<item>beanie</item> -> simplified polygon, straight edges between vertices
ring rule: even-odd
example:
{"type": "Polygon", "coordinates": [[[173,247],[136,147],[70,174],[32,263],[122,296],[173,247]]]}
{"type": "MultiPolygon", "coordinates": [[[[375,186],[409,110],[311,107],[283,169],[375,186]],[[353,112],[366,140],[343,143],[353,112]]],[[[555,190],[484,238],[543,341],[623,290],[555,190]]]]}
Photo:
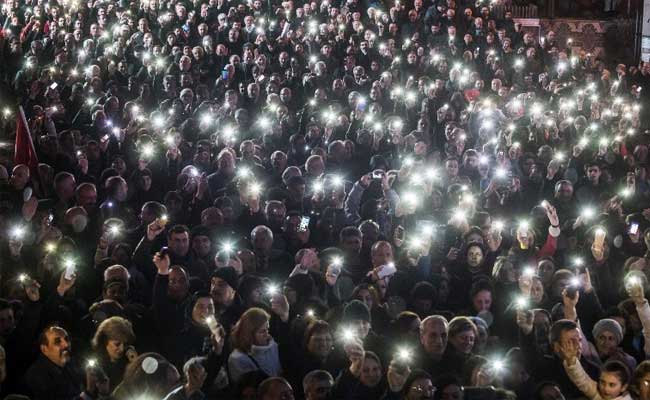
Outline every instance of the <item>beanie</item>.
{"type": "Polygon", "coordinates": [[[343,313],[343,321],[360,320],[370,322],[371,320],[370,312],[366,304],[358,300],[353,300],[345,306],[343,313]]]}
{"type": "Polygon", "coordinates": [[[238,286],[238,277],[236,272],[233,267],[222,267],[224,268],[219,268],[213,273],[212,278],[219,278],[223,280],[234,290],[236,290],[238,286]]]}
{"type": "Polygon", "coordinates": [[[610,332],[616,336],[617,343],[621,342],[623,338],[623,333],[622,329],[620,325],[616,320],[607,318],[599,320],[594,326],[592,332],[595,339],[604,332],[610,332]]]}

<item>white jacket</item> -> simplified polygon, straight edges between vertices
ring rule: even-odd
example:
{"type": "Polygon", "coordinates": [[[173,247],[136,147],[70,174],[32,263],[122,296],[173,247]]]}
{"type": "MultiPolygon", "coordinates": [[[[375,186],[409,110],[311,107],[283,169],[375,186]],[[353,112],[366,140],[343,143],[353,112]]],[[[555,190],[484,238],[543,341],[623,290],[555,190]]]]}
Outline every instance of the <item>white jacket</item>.
{"type": "Polygon", "coordinates": [[[646,358],[650,358],[650,306],[647,300],[645,300],[642,306],[638,306],[636,307],[639,318],[643,328],[642,330],[644,338],[644,351],[646,358]]]}
{"type": "MultiPolygon", "coordinates": [[[[580,362],[577,359],[574,364],[570,366],[565,362],[563,363],[566,372],[570,379],[586,397],[592,400],[605,400],[599,395],[597,382],[593,381],[584,370],[580,362]]],[[[615,398],[615,400],[633,400],[628,392],[615,398]]]]}
{"type": "Polygon", "coordinates": [[[277,343],[272,338],[271,341],[267,346],[252,346],[250,353],[247,354],[237,349],[232,352],[228,359],[228,367],[231,383],[238,383],[244,373],[255,371],[260,369],[270,377],[278,376],[282,373],[279,357],[279,352],[277,343]]]}

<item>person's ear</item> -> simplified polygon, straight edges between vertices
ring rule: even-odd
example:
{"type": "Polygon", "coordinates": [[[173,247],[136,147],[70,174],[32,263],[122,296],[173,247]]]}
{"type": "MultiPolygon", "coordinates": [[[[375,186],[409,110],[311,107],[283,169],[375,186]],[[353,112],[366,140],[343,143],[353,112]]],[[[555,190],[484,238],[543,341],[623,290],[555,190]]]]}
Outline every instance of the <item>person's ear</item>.
{"type": "Polygon", "coordinates": [[[559,354],[560,352],[561,354],[561,347],[559,343],[558,342],[554,342],[553,344],[552,342],[554,352],[559,354]]]}

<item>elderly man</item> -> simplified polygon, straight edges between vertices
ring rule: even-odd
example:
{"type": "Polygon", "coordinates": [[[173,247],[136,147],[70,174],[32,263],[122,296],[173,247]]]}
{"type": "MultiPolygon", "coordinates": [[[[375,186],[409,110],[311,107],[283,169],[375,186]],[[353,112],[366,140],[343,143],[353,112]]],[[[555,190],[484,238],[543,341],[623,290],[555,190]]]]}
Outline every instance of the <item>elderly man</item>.
{"type": "Polygon", "coordinates": [[[445,372],[445,363],[443,359],[447,346],[448,336],[448,322],[443,316],[437,315],[426,317],[420,324],[420,343],[424,351],[421,353],[421,357],[419,361],[420,367],[434,376],[438,375],[445,372]]]}
{"type": "Polygon", "coordinates": [[[81,377],[71,360],[72,355],[70,338],[66,330],[59,326],[51,326],[44,329],[39,338],[40,353],[37,359],[28,370],[24,378],[25,385],[32,400],[61,399],[70,399],[81,393],[81,377]]]}

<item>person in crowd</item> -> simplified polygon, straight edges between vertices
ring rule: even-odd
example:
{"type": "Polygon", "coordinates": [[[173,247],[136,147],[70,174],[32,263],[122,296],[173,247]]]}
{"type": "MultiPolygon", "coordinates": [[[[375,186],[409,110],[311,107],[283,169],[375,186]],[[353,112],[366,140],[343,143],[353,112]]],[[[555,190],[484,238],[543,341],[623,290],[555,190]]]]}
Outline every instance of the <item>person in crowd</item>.
{"type": "MultiPolygon", "coordinates": [[[[650,259],[650,63],[612,54],[610,46],[582,48],[589,44],[543,26],[538,40],[516,16],[526,1],[361,1],[283,2],[278,0],[165,2],[128,0],[105,2],[6,0],[0,14],[0,166],[0,350],[0,396],[28,396],[33,399],[334,399],[612,398],[649,399],[650,309],[647,300],[650,259]]],[[[558,9],[593,9],[584,2],[558,9]]]]}

